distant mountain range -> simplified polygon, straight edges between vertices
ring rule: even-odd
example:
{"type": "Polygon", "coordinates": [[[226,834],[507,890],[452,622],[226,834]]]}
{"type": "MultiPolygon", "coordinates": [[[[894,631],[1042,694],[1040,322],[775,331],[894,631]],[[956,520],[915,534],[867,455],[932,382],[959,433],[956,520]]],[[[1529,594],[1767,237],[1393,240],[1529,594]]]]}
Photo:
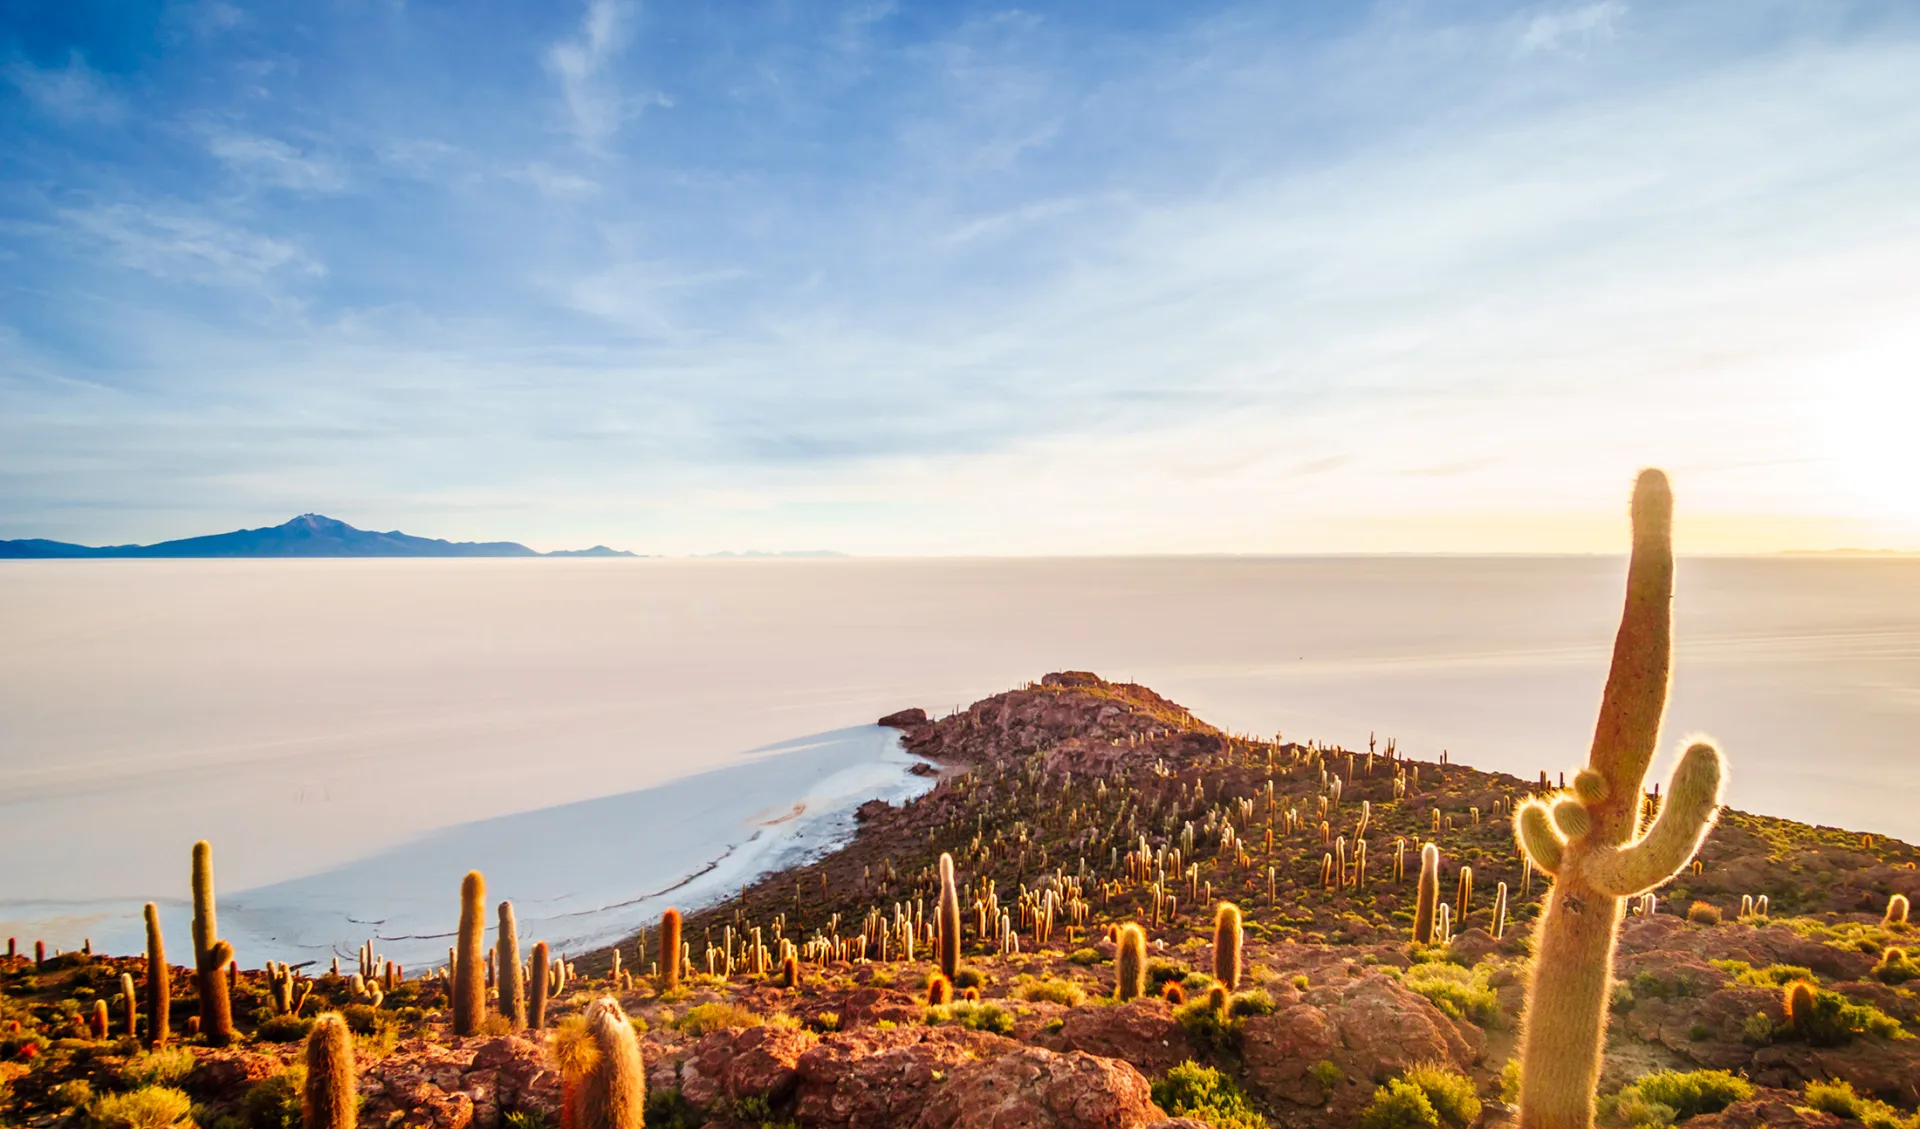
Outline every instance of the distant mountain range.
{"type": "Polygon", "coordinates": [[[149,544],[95,547],[41,539],[0,540],[0,559],[107,558],[463,557],[634,557],[634,553],[602,547],[541,553],[516,542],[457,542],[413,536],[396,531],[378,532],[364,530],[319,514],[304,514],[281,525],[149,544]]]}

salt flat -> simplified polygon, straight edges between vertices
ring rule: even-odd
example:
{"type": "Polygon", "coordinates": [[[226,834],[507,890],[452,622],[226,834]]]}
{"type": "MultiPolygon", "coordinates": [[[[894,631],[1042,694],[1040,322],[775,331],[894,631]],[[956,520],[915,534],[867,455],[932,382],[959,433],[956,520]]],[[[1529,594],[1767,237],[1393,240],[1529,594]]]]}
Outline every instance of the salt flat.
{"type": "MultiPolygon", "coordinates": [[[[1371,729],[1409,750],[1522,773],[1570,766],[1583,754],[1617,616],[1623,560],[1604,558],[1402,558],[740,561],[64,561],[0,563],[0,808],[10,856],[0,875],[0,931],[71,946],[89,934],[117,948],[139,901],[183,899],[191,841],[213,839],[229,932],[249,944],[247,959],[303,959],[378,932],[390,957],[443,950],[460,872],[478,865],[493,875],[493,893],[581,942],[658,912],[657,891],[722,858],[682,905],[843,832],[848,810],[868,795],[904,796],[920,784],[873,718],[909,704],[939,712],[1058,668],[1141,680],[1220,725],[1363,746],[1371,729]],[[805,817],[767,825],[802,802],[805,817]]],[[[1906,757],[1920,722],[1920,560],[1684,560],[1677,599],[1678,654],[1667,746],[1692,729],[1712,731],[1733,756],[1732,802],[1772,813],[1920,838],[1920,779],[1906,757]]]]}

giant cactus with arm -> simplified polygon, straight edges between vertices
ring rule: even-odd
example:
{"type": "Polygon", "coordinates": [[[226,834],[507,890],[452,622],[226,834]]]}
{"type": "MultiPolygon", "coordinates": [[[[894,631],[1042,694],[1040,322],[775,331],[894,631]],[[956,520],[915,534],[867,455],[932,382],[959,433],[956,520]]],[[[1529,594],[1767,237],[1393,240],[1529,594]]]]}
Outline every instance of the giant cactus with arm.
{"type": "Polygon", "coordinates": [[[1672,500],[1666,476],[1656,469],[1639,475],[1632,506],[1634,542],[1629,567],[1626,600],[1588,764],[1568,792],[1527,802],[1514,813],[1519,843],[1536,867],[1554,879],[1539,930],[1524,1019],[1520,1100],[1522,1129],[1587,1129],[1592,1125],[1616,938],[1627,897],[1645,892],[1669,879],[1690,861],[1717,817],[1722,775],[1720,756],[1712,744],[1693,740],[1681,758],[1656,820],[1640,835],[1644,779],[1655,750],[1666,701],[1671,660],[1672,500]]]}

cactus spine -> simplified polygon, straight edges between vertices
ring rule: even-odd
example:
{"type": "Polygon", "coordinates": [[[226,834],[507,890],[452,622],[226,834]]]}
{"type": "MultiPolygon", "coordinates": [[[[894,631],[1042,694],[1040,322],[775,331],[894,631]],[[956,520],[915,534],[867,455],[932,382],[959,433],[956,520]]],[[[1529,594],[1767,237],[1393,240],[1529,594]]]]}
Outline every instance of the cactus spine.
{"type": "Polygon", "coordinates": [[[1123,1002],[1142,996],[1146,992],[1147,973],[1146,940],[1144,930],[1136,923],[1127,923],[1121,927],[1115,960],[1116,970],[1116,997],[1123,1002]]]}
{"type": "Polygon", "coordinates": [[[326,1013],[316,1019],[306,1044],[306,1078],[302,1098],[302,1129],[354,1129],[357,1117],[356,1077],[352,1038],[344,1020],[339,1013],[326,1013]]]}
{"type": "Polygon", "coordinates": [[[1413,942],[1422,945],[1433,944],[1436,910],[1438,903],[1439,875],[1439,854],[1435,844],[1427,843],[1421,849],[1421,867],[1418,880],[1415,917],[1413,927],[1413,942]]]}
{"type": "Polygon", "coordinates": [[[547,943],[543,941],[535,944],[532,949],[528,981],[529,992],[528,1025],[536,1031],[545,1028],[545,1018],[551,975],[549,964],[549,949],[547,943]]]}
{"type": "Polygon", "coordinates": [[[953,859],[949,853],[942,853],[939,859],[939,870],[941,885],[938,926],[939,934],[939,962],[942,975],[951,982],[958,974],[960,955],[961,929],[960,907],[953,859]]]}
{"type": "Polygon", "coordinates": [[[519,950],[515,913],[511,901],[502,901],[498,906],[498,932],[496,942],[496,954],[499,1012],[507,1020],[511,1030],[520,1030],[526,1026],[527,1001],[519,950]]]}
{"type": "Polygon", "coordinates": [[[1615,944],[1625,898],[1654,888],[1687,865],[1717,817],[1722,773],[1719,753],[1706,741],[1691,742],[1680,760],[1656,819],[1637,840],[1646,772],[1656,748],[1670,674],[1673,562],[1671,539],[1672,498],[1664,473],[1647,469],[1637,479],[1632,507],[1633,541],[1624,608],[1587,768],[1576,775],[1573,791],[1526,803],[1515,812],[1516,835],[1530,862],[1554,879],[1536,937],[1539,951],[1530,976],[1521,1054],[1520,1129],[1588,1129],[1592,1126],[1615,944]]]}
{"type": "Polygon", "coordinates": [[[659,943],[659,968],[662,992],[671,991],[679,986],[681,970],[682,950],[681,942],[682,916],[676,908],[668,908],[662,916],[659,943]]]}
{"type": "Polygon", "coordinates": [[[571,1129],[642,1129],[645,1100],[645,1076],[635,1032],[626,1014],[614,998],[606,995],[591,1005],[586,1014],[586,1029],[598,1052],[592,1065],[578,1083],[575,1098],[576,1114],[571,1129]]]}
{"type": "Polygon", "coordinates": [[[467,1037],[477,1033],[485,1015],[486,999],[484,938],[485,920],[485,880],[480,871],[469,871],[462,881],[459,925],[454,957],[454,982],[452,987],[453,1033],[456,1037],[467,1037]]]}
{"type": "Polygon", "coordinates": [[[202,1032],[215,1044],[231,1041],[233,1030],[226,967],[233,957],[232,946],[218,937],[210,842],[201,839],[194,845],[192,853],[192,889],[194,912],[191,929],[195,955],[196,989],[199,999],[202,1032]]]}
{"type": "Polygon", "coordinates": [[[1217,982],[1225,985],[1227,992],[1237,991],[1240,982],[1243,930],[1241,913],[1236,905],[1230,902],[1223,902],[1217,907],[1213,943],[1213,974],[1217,982]]]}
{"type": "Polygon", "coordinates": [[[153,1048],[163,1047],[169,1038],[170,1002],[171,996],[170,973],[165,954],[163,938],[156,905],[150,902],[145,904],[143,912],[147,938],[147,967],[146,986],[148,1021],[148,1045],[153,1048]]]}

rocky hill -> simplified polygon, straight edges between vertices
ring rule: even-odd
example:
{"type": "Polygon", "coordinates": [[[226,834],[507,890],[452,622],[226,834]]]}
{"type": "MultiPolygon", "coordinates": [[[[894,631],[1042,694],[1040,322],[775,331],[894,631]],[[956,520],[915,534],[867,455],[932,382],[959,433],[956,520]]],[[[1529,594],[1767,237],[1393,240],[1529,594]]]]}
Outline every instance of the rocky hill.
{"type": "MultiPolygon", "coordinates": [[[[169,1052],[142,1052],[112,1004],[104,1034],[88,1029],[96,1001],[116,999],[121,973],[144,979],[144,958],[12,956],[0,976],[0,1056],[10,1084],[0,1121],[44,1125],[108,1119],[106,1099],[152,1086],[182,1090],[202,1126],[282,1125],[304,1026],[317,1011],[343,1007],[357,1035],[362,1125],[560,1126],[565,1030],[592,999],[613,993],[642,1032],[650,1124],[729,1126],[1128,1129],[1184,1118],[1222,1128],[1503,1124],[1532,923],[1547,884],[1520,860],[1508,822],[1513,806],[1550,783],[1400,757],[1389,743],[1357,751],[1223,732],[1144,687],[1063,672],[935,721],[916,709],[886,718],[939,781],[904,806],[867,805],[854,841],[812,865],[772,875],[685,920],[682,982],[662,984],[658,929],[575,962],[541,1030],[514,1031],[498,1016],[476,1037],[450,1035],[449,985],[439,972],[356,992],[350,974],[319,976],[298,1015],[280,1015],[268,972],[240,972],[234,995],[241,1036],[224,1048],[188,1034],[169,1052]],[[962,895],[961,970],[950,987],[934,975],[937,859],[952,854],[962,895]],[[1435,843],[1448,932],[1425,946],[1411,942],[1420,847],[1435,843]],[[1147,930],[1147,994],[1117,1002],[1114,928],[1133,921],[1147,930]],[[1213,912],[1226,899],[1245,914],[1239,982],[1216,993],[1213,912]]],[[[1893,896],[1920,897],[1916,849],[1895,840],[1728,811],[1694,867],[1630,916],[1621,939],[1603,1088],[1607,1123],[1719,1125],[1905,1123],[1920,1096],[1920,1002],[1910,990],[1909,925],[1885,919],[1893,896]],[[1785,994],[1804,982],[1803,1009],[1790,1019],[1785,994]]],[[[178,1034],[198,1012],[190,975],[176,969],[170,1011],[178,1034]]]]}

